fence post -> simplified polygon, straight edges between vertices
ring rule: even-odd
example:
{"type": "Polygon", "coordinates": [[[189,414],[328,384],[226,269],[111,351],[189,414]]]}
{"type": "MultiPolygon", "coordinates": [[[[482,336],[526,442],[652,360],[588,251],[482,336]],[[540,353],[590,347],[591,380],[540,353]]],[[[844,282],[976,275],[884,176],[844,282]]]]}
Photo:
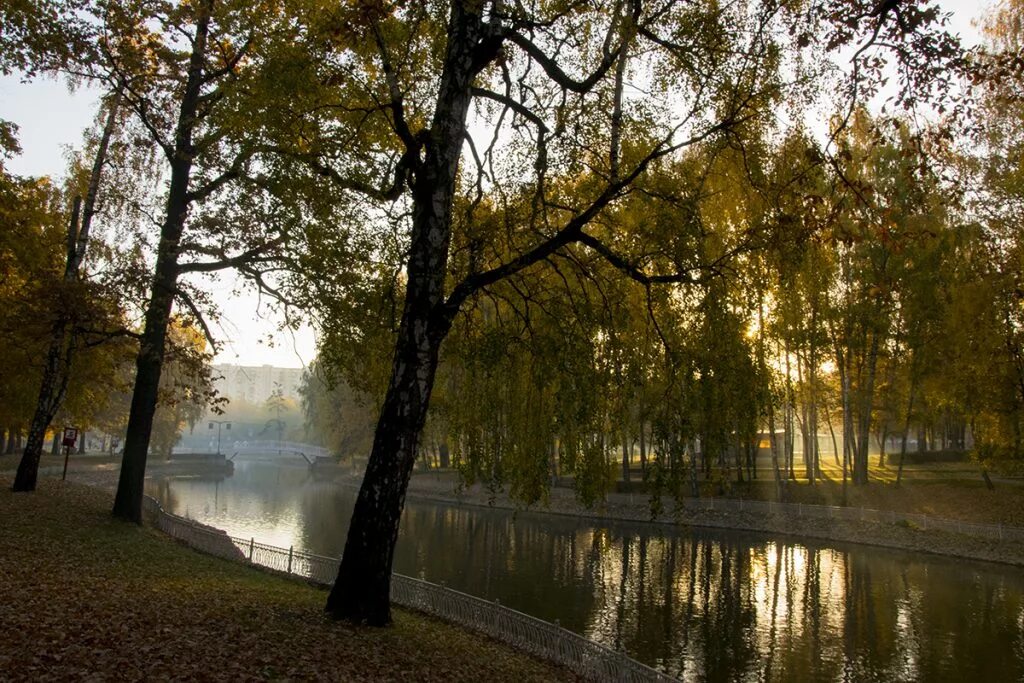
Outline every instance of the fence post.
{"type": "Polygon", "coordinates": [[[293,554],[293,546],[290,546],[289,549],[288,562],[288,566],[287,573],[291,573],[293,554]]]}
{"type": "Polygon", "coordinates": [[[250,545],[249,550],[249,561],[251,564],[253,560],[254,550],[254,537],[251,537],[250,545]]]}

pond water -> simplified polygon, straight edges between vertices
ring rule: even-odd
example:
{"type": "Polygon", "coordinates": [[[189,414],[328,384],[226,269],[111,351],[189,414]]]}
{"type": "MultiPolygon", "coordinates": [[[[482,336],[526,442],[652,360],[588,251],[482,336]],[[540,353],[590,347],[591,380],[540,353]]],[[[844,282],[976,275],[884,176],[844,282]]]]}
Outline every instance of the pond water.
{"type": "MultiPolygon", "coordinates": [[[[603,524],[576,518],[408,501],[395,557],[395,570],[501,603],[568,628],[685,680],[752,681],[1024,680],[1024,572],[1015,568],[858,546],[827,546],[737,532],[686,531],[658,525],[627,523],[603,524]]],[[[146,491],[171,511],[246,538],[327,555],[341,555],[355,492],[315,477],[301,461],[237,460],[233,475],[221,478],[154,478],[146,491]]]]}

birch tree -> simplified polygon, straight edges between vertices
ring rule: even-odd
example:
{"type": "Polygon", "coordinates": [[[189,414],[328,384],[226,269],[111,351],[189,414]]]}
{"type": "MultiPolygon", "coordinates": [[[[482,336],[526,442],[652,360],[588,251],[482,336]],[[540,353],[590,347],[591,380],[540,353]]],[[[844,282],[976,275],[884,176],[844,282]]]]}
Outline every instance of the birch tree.
{"type": "Polygon", "coordinates": [[[284,152],[331,180],[348,196],[378,208],[397,201],[405,213],[403,299],[390,373],[367,470],[357,499],[339,574],[326,604],[332,616],[372,624],[388,624],[391,561],[406,490],[426,418],[443,342],[462,307],[501,280],[544,264],[574,245],[593,252],[644,287],[700,282],[711,270],[696,253],[683,251],[655,260],[645,259],[615,233],[592,230],[595,220],[686,149],[700,142],[743,136],[744,125],[773,115],[780,98],[806,96],[817,87],[826,61],[794,57],[853,46],[853,73],[834,90],[853,100],[868,94],[890,50],[896,50],[904,78],[900,104],[925,96],[955,50],[954,41],[933,29],[939,13],[927,6],[865,2],[697,4],[624,2],[513,4],[499,2],[369,3],[337,8],[327,17],[310,18],[309,35],[334,47],[334,54],[310,60],[308,82],[313,90],[322,87],[320,104],[303,103],[305,116],[286,125],[292,136],[284,152]],[[514,208],[495,227],[514,237],[503,252],[492,249],[485,229],[469,247],[463,267],[456,268],[451,249],[456,206],[465,206],[464,220],[473,225],[484,187],[514,208]]]}

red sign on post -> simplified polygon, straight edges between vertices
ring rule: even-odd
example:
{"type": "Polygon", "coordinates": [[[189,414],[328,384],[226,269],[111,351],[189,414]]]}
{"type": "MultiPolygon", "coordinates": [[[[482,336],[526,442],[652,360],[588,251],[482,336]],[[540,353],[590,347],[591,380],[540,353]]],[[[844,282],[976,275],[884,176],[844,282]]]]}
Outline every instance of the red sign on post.
{"type": "Polygon", "coordinates": [[[64,430],[63,440],[62,442],[64,446],[70,447],[74,446],[77,439],[78,432],[77,428],[71,427],[66,427],[64,430]]]}

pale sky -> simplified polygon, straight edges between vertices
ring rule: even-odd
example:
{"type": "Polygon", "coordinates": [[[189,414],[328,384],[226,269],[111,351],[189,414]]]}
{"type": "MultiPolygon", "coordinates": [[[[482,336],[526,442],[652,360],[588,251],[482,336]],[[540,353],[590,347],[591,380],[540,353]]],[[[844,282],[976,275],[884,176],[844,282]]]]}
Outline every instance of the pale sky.
{"type": "MultiPolygon", "coordinates": [[[[24,152],[7,165],[9,172],[25,176],[62,175],[66,166],[64,155],[69,148],[80,144],[83,131],[88,127],[96,109],[98,95],[95,91],[81,90],[72,94],[65,85],[51,80],[21,83],[17,77],[0,77],[0,118],[19,125],[19,140],[24,152]]],[[[311,328],[305,325],[295,334],[277,331],[279,319],[254,293],[238,295],[232,293],[236,283],[232,276],[225,276],[213,289],[223,313],[220,325],[213,328],[222,346],[214,362],[247,365],[273,365],[281,367],[301,367],[313,360],[315,353],[315,338],[311,328]]],[[[960,33],[965,45],[978,43],[978,33],[970,23],[988,5],[962,0],[942,0],[938,3],[944,10],[953,12],[951,31],[960,33]]]]}

